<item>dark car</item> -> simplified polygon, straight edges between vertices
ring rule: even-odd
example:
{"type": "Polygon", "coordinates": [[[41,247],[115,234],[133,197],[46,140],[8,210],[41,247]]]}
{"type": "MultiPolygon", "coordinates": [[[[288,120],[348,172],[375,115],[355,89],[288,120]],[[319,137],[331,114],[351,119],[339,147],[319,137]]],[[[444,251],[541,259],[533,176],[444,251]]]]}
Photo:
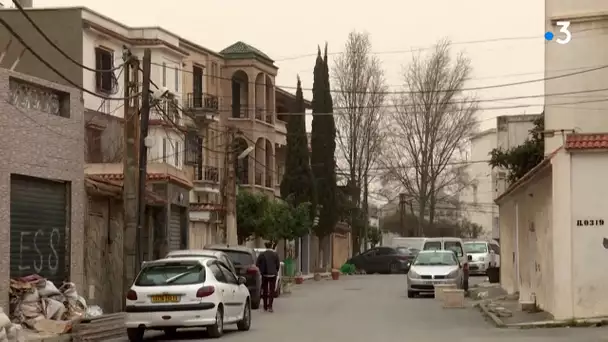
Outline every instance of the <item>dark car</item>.
{"type": "Polygon", "coordinates": [[[216,244],[217,245],[207,245],[203,249],[220,251],[226,254],[234,266],[237,274],[246,278],[246,285],[249,290],[251,298],[251,309],[259,309],[261,298],[261,285],[262,279],[260,271],[256,265],[256,253],[254,249],[242,246],[232,246],[216,244]]]}
{"type": "Polygon", "coordinates": [[[385,247],[383,246],[370,249],[358,255],[351,258],[347,263],[355,265],[356,269],[365,271],[367,273],[406,273],[409,267],[411,261],[415,258],[415,254],[411,252],[408,248],[402,247],[385,247]]]}

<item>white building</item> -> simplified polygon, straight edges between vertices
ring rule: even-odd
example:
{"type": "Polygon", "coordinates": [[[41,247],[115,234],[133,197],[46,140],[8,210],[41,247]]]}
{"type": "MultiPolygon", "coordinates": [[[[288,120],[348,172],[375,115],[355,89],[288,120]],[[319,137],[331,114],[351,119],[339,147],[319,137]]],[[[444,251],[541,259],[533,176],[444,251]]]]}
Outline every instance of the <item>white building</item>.
{"type": "MultiPolygon", "coordinates": [[[[545,151],[546,159],[518,181],[513,184],[497,198],[500,216],[501,268],[501,285],[509,292],[520,292],[519,300],[523,304],[535,305],[558,319],[588,318],[608,315],[608,275],[601,266],[608,249],[608,228],[607,224],[608,199],[605,195],[608,191],[608,132],[608,119],[603,110],[597,110],[598,104],[580,102],[596,99],[605,100],[608,93],[597,89],[608,88],[608,69],[605,68],[556,79],[545,80],[546,101],[545,116],[545,151]],[[571,95],[557,96],[549,94],[564,93],[571,95]],[[580,103],[568,105],[563,103],[576,101],[580,103]]],[[[598,28],[603,27],[608,19],[608,2],[601,0],[554,0],[546,2],[546,29],[561,37],[559,22],[568,22],[572,40],[563,46],[554,42],[546,43],[545,61],[546,77],[553,76],[556,70],[574,70],[608,64],[608,46],[598,28]]]]}

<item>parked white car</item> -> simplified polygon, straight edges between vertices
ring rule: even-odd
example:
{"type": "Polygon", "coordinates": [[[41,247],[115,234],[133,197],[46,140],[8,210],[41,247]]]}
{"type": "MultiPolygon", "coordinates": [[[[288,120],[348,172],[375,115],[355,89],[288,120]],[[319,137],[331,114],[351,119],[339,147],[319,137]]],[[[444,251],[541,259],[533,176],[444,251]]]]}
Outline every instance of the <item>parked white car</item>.
{"type": "Polygon", "coordinates": [[[420,251],[412,263],[407,275],[407,290],[408,298],[412,298],[421,293],[430,294],[434,294],[434,286],[442,284],[452,284],[461,289],[464,287],[465,277],[463,266],[455,253],[450,250],[437,250],[428,250],[420,251]]]}
{"type": "Polygon", "coordinates": [[[182,258],[167,258],[145,263],[127,294],[125,324],[130,342],[142,341],[145,330],[162,330],[169,335],[175,334],[177,328],[194,327],[206,327],[210,337],[217,338],[223,335],[225,324],[236,324],[239,330],[246,331],[251,327],[251,315],[250,294],[245,284],[245,278],[236,276],[225,264],[215,258],[195,257],[184,257],[182,258]]]}
{"type": "Polygon", "coordinates": [[[473,240],[471,241],[465,241],[464,246],[465,252],[472,257],[469,267],[470,274],[487,274],[488,269],[493,268],[500,268],[500,247],[498,243],[492,240],[491,241],[477,240],[473,240]]]}
{"type": "MultiPolygon", "coordinates": [[[[275,288],[276,289],[275,293],[275,297],[279,297],[281,293],[281,284],[282,274],[284,270],[284,263],[282,260],[280,263],[280,267],[276,281],[275,288]]],[[[256,256],[258,256],[262,253],[268,249],[264,248],[255,248],[256,256]]]]}

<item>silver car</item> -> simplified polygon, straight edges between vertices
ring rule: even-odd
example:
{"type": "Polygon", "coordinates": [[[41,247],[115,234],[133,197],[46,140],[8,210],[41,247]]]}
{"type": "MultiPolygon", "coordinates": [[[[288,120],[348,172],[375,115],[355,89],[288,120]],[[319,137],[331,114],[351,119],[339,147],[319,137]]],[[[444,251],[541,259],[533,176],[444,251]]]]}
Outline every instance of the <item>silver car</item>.
{"type": "Polygon", "coordinates": [[[465,279],[463,268],[455,252],[448,250],[425,250],[420,251],[412,263],[407,276],[407,284],[408,298],[412,298],[419,294],[423,293],[434,294],[434,286],[440,284],[454,284],[459,288],[463,288],[464,279],[465,279]]]}

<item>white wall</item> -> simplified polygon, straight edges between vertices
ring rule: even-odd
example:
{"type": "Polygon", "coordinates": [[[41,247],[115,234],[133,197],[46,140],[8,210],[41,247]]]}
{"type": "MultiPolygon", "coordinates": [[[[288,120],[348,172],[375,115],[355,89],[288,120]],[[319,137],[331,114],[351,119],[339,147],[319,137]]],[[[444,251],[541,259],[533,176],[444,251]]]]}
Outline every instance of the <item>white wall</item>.
{"type": "Polygon", "coordinates": [[[471,151],[470,158],[471,164],[467,165],[467,171],[470,182],[470,186],[459,195],[463,205],[465,217],[472,222],[481,225],[483,229],[482,236],[491,237],[492,231],[494,224],[494,217],[498,217],[498,212],[497,207],[493,202],[492,168],[486,161],[488,160],[490,151],[496,147],[496,129],[490,129],[478,134],[471,139],[470,145],[471,151]]]}
{"type": "MultiPolygon", "coordinates": [[[[602,0],[553,0],[545,1],[546,17],[545,23],[547,31],[554,31],[558,37],[559,27],[552,25],[552,20],[562,20],[571,22],[572,39],[568,44],[562,45],[552,42],[546,43],[545,58],[545,78],[605,65],[608,52],[608,46],[605,42],[608,31],[608,1],[602,0]]],[[[574,129],[578,132],[588,133],[608,131],[608,118],[605,114],[605,102],[571,104],[575,102],[606,99],[608,92],[604,91],[576,95],[552,96],[546,96],[545,125],[547,130],[569,130],[574,129]]],[[[608,88],[608,68],[600,70],[545,81],[545,93],[549,94],[574,92],[595,89],[608,88]]],[[[563,137],[560,133],[546,140],[545,153],[549,154],[563,144],[563,137]]]]}
{"type": "Polygon", "coordinates": [[[608,183],[605,178],[608,173],[608,153],[574,153],[572,157],[572,217],[569,225],[572,230],[572,275],[574,311],[575,317],[589,317],[604,316],[608,314],[608,273],[602,265],[608,256],[608,251],[604,244],[604,239],[608,237],[608,183]],[[600,220],[604,220],[604,226],[577,226],[577,220],[600,220]]]}
{"type": "Polygon", "coordinates": [[[160,126],[150,127],[149,136],[154,137],[154,143],[150,150],[148,157],[149,162],[162,163],[163,161],[163,139],[167,139],[166,150],[166,163],[180,169],[182,169],[184,165],[184,158],[185,148],[183,134],[179,133],[172,129],[160,126]],[[176,154],[179,159],[177,163],[175,162],[176,154]]]}

